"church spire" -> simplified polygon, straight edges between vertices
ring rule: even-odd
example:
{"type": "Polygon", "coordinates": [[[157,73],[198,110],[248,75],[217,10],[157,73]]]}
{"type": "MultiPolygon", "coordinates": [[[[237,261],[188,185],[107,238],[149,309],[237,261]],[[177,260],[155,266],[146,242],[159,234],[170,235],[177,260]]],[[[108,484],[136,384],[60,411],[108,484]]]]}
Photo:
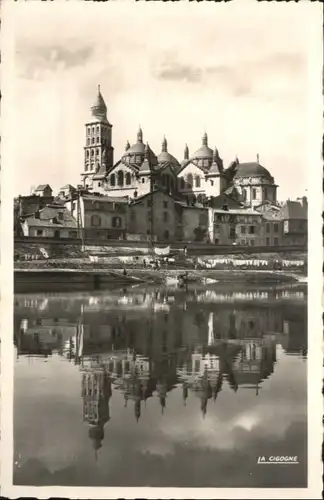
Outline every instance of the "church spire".
{"type": "Polygon", "coordinates": [[[139,143],[143,143],[143,133],[141,128],[140,125],[137,133],[137,142],[139,143]]]}
{"type": "Polygon", "coordinates": [[[167,141],[165,135],[162,142],[162,152],[167,152],[167,141]]]}
{"type": "Polygon", "coordinates": [[[184,154],[184,159],[187,160],[189,159],[189,149],[187,144],[185,145],[184,154]]]}
{"type": "Polygon", "coordinates": [[[100,89],[100,85],[98,85],[98,89],[96,98],[92,106],[91,107],[91,115],[99,121],[107,121],[107,107],[101,93],[100,89]]]}
{"type": "Polygon", "coordinates": [[[202,141],[203,146],[208,146],[208,137],[206,131],[203,136],[202,141]]]}

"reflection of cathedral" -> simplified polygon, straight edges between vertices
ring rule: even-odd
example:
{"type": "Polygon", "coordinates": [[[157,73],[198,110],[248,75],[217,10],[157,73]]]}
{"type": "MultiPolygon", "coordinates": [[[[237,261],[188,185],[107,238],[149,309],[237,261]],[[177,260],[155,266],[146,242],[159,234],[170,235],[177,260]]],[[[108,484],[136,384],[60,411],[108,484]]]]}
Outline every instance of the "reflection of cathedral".
{"type": "Polygon", "coordinates": [[[109,299],[105,296],[81,304],[71,310],[62,308],[60,319],[50,300],[46,309],[38,310],[35,318],[35,303],[31,309],[25,304],[16,304],[15,325],[15,341],[18,354],[49,355],[54,353],[78,364],[82,380],[82,390],[83,420],[89,424],[89,436],[96,454],[102,445],[105,425],[110,421],[110,407],[113,403],[112,391],[123,396],[125,409],[132,412],[137,422],[141,423],[141,417],[151,403],[159,405],[161,414],[167,412],[170,403],[168,397],[171,391],[186,405],[189,399],[197,400],[197,410],[204,416],[210,411],[208,403],[216,400],[221,391],[244,391],[251,388],[257,395],[264,380],[272,375],[276,361],[276,345],[280,344],[287,354],[307,355],[306,308],[304,302],[298,307],[280,302],[269,305],[253,303],[211,303],[198,300],[196,293],[178,294],[169,291],[130,293],[131,309],[127,309],[128,293],[124,293],[123,300],[124,306],[119,308],[120,292],[111,292],[109,299]],[[169,304],[167,310],[157,304],[169,304]]]}

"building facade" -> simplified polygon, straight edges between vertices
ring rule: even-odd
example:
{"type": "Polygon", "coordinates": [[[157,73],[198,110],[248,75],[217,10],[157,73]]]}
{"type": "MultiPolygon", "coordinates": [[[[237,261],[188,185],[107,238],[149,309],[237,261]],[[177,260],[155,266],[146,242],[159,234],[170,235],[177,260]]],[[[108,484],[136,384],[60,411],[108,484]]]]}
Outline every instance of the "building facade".
{"type": "Polygon", "coordinates": [[[78,238],[77,222],[71,213],[63,206],[49,205],[40,210],[36,210],[34,214],[25,217],[21,224],[23,235],[27,237],[53,238],[57,239],[66,238],[78,238]]]}

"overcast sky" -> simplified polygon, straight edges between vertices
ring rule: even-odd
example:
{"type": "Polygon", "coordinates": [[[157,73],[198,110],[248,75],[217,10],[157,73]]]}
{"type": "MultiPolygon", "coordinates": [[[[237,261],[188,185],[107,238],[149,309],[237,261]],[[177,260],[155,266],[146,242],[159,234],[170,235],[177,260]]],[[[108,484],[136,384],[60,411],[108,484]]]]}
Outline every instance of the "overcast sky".
{"type": "Polygon", "coordinates": [[[67,183],[78,184],[83,166],[84,126],[99,83],[108,108],[108,117],[113,126],[113,138],[116,162],[120,157],[127,141],[135,142],[138,125],[143,127],[144,138],[156,153],[160,153],[163,134],[167,137],[169,151],[181,161],[186,141],[191,154],[200,147],[202,134],[207,130],[210,147],[217,146],[226,166],[237,156],[241,162],[255,161],[258,152],[261,164],[270,170],[280,188],[279,199],[304,195],[307,184],[307,116],[310,88],[308,70],[309,53],[317,49],[309,41],[318,12],[314,4],[238,1],[233,3],[137,2],[124,1],[100,3],[69,1],[13,3],[15,43],[14,88],[14,109],[19,147],[15,147],[15,193],[28,193],[31,186],[48,182],[55,190],[67,183]]]}

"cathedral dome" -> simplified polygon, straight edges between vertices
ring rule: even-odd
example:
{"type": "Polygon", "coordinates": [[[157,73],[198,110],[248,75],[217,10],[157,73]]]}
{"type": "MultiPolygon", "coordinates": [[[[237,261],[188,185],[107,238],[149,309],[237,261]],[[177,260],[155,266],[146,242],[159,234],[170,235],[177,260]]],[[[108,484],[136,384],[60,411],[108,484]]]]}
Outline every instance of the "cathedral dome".
{"type": "Polygon", "coordinates": [[[202,140],[202,145],[192,156],[192,158],[199,159],[208,159],[212,160],[213,158],[213,151],[212,149],[208,147],[208,138],[206,133],[205,133],[202,140]]]}
{"type": "Polygon", "coordinates": [[[158,163],[164,163],[168,162],[174,165],[179,166],[179,163],[177,159],[168,152],[161,152],[157,157],[158,163]]]}
{"type": "Polygon", "coordinates": [[[267,169],[262,166],[257,162],[250,162],[246,163],[238,163],[237,165],[236,172],[234,177],[235,179],[247,177],[262,177],[270,181],[273,181],[273,178],[267,169]]]}
{"type": "MultiPolygon", "coordinates": [[[[137,134],[137,142],[129,147],[127,142],[127,148],[122,156],[122,160],[128,163],[131,163],[140,166],[143,162],[145,154],[145,145],[143,141],[143,133],[140,127],[137,134]]],[[[148,145],[149,160],[153,165],[157,165],[157,157],[148,145]]]]}

